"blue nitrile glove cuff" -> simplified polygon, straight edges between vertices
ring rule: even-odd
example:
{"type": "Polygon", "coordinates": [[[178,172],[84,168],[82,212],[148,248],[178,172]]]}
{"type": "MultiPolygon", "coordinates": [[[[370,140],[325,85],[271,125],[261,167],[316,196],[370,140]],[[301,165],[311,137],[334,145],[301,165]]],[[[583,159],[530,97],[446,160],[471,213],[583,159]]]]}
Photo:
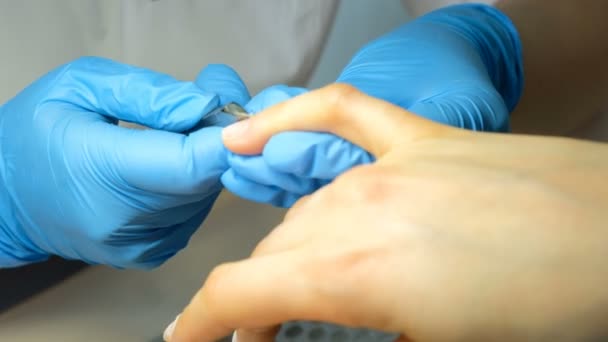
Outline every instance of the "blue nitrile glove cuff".
{"type": "Polygon", "coordinates": [[[521,40],[513,22],[502,12],[495,7],[483,4],[462,4],[449,6],[429,13],[416,20],[446,25],[462,35],[475,45],[486,67],[493,84],[504,100],[509,112],[513,111],[520,99],[523,89],[524,77],[522,47],[521,40]]]}
{"type": "MultiPolygon", "coordinates": [[[[35,247],[31,246],[32,248],[25,246],[23,241],[17,236],[13,235],[14,227],[17,225],[12,207],[10,203],[10,198],[7,187],[3,186],[0,195],[0,268],[7,268],[16,267],[46,260],[49,256],[46,254],[41,254],[34,251],[35,247]]],[[[0,183],[4,184],[1,178],[0,183]]],[[[0,165],[1,170],[2,165],[0,165]]]]}
{"type": "Polygon", "coordinates": [[[5,227],[4,223],[0,223],[0,269],[16,267],[43,261],[48,259],[49,255],[43,254],[39,254],[25,250],[20,248],[15,241],[14,236],[9,236],[10,230],[5,227]]]}

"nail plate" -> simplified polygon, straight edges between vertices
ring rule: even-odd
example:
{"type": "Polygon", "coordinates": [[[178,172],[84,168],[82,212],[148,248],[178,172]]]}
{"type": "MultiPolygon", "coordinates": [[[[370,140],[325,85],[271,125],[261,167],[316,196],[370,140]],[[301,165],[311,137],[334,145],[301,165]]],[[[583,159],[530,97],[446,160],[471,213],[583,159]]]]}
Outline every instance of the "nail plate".
{"type": "Polygon", "coordinates": [[[222,135],[224,139],[229,140],[238,139],[243,135],[245,134],[249,127],[249,120],[242,120],[230,125],[226,127],[222,130],[222,135]]]}
{"type": "Polygon", "coordinates": [[[163,334],[163,339],[167,342],[171,341],[172,336],[178,319],[179,319],[179,315],[178,315],[171,324],[168,325],[163,334]]]}

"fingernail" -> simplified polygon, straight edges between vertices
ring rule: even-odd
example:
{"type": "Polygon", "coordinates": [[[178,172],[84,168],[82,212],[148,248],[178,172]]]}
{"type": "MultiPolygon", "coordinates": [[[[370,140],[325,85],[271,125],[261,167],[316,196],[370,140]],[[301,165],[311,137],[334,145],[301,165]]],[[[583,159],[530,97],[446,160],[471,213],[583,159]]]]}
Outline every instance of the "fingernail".
{"type": "Polygon", "coordinates": [[[238,342],[237,333],[235,330],[232,336],[232,342],[238,342]]]}
{"type": "Polygon", "coordinates": [[[171,341],[174,330],[177,322],[179,318],[179,315],[178,315],[171,324],[168,325],[163,334],[163,337],[164,341],[169,342],[171,341]]]}
{"type": "Polygon", "coordinates": [[[242,137],[247,131],[249,128],[249,120],[242,120],[230,125],[226,127],[222,130],[222,135],[224,139],[229,140],[238,139],[242,137]]]}

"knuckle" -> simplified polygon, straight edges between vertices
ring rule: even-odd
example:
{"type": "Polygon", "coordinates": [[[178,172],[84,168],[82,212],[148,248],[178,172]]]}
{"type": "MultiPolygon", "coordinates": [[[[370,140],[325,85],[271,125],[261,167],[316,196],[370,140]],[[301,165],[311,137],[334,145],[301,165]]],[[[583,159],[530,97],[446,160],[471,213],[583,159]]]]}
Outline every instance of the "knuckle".
{"type": "Polygon", "coordinates": [[[83,56],[77,58],[73,60],[67,64],[68,69],[72,71],[85,69],[89,69],[93,68],[98,65],[103,63],[107,63],[109,61],[106,59],[101,57],[89,56],[83,56]]]}
{"type": "Polygon", "coordinates": [[[274,94],[272,93],[281,94],[287,94],[289,91],[289,87],[286,85],[282,84],[278,84],[269,87],[262,91],[262,94],[274,94]]]}
{"type": "Polygon", "coordinates": [[[264,255],[268,255],[280,251],[285,251],[294,247],[291,243],[301,235],[301,231],[296,230],[297,228],[292,223],[294,217],[288,218],[286,215],[282,223],[278,224],[272,231],[257,244],[252,253],[252,257],[256,257],[264,255]]]}
{"type": "Polygon", "coordinates": [[[315,195],[306,195],[297,200],[287,212],[284,217],[284,221],[287,221],[293,218],[305,208],[307,203],[310,203],[311,199],[315,195]]]}
{"type": "MultiPolygon", "coordinates": [[[[54,83],[54,90],[59,89],[63,87],[67,87],[76,89],[82,86],[83,81],[82,76],[89,74],[101,73],[105,66],[112,62],[109,59],[91,56],[82,56],[71,61],[56,69],[57,73],[53,73],[54,83]]],[[[55,92],[51,90],[47,95],[47,99],[65,98],[64,91],[55,92]]]]}
{"type": "Polygon", "coordinates": [[[335,104],[339,104],[349,100],[354,97],[359,96],[360,93],[357,88],[351,85],[343,83],[334,83],[336,84],[328,85],[326,89],[329,94],[330,101],[335,104]]]}
{"type": "Polygon", "coordinates": [[[288,87],[284,85],[275,85],[268,88],[264,89],[261,93],[256,96],[259,98],[263,98],[265,101],[270,99],[278,102],[289,99],[288,87]]]}
{"type": "Polygon", "coordinates": [[[345,110],[353,100],[361,96],[361,93],[353,86],[341,83],[336,83],[326,87],[327,93],[325,97],[328,101],[329,111],[322,112],[327,115],[326,119],[335,127],[339,127],[343,122],[348,120],[349,118],[345,110]]]}
{"type": "Polygon", "coordinates": [[[304,90],[301,88],[296,88],[285,85],[279,84],[281,85],[275,85],[265,89],[253,99],[256,100],[252,103],[259,105],[253,107],[261,107],[259,108],[254,108],[255,110],[260,111],[266,108],[275,104],[283,102],[301,94],[304,90]]]}
{"type": "Polygon", "coordinates": [[[379,264],[383,262],[383,251],[379,248],[367,247],[365,248],[352,248],[327,254],[322,256],[318,256],[316,261],[304,269],[306,277],[312,283],[315,297],[319,298],[328,305],[327,310],[332,311],[338,310],[346,313],[345,317],[350,324],[357,325],[365,322],[365,317],[359,315],[353,306],[353,300],[369,296],[377,286],[374,277],[379,264]],[[344,307],[351,308],[345,311],[344,307]]]}
{"type": "Polygon", "coordinates": [[[324,271],[326,276],[331,275],[342,276],[347,275],[350,277],[354,277],[354,280],[359,277],[364,277],[369,274],[370,267],[373,268],[373,264],[369,261],[373,259],[376,252],[372,249],[364,248],[366,249],[353,249],[340,252],[337,256],[333,256],[324,262],[325,267],[324,271]]]}
{"type": "Polygon", "coordinates": [[[273,248],[276,244],[276,236],[280,234],[278,230],[281,230],[281,224],[273,229],[270,233],[257,244],[251,254],[252,257],[256,257],[260,256],[265,255],[272,252],[274,248],[273,248]]]}
{"type": "Polygon", "coordinates": [[[229,264],[222,264],[215,267],[209,274],[200,291],[196,294],[195,301],[201,301],[212,315],[223,311],[221,309],[224,302],[224,289],[228,288],[229,282],[228,276],[231,268],[229,264]]]}
{"type": "Polygon", "coordinates": [[[99,57],[86,56],[82,56],[75,59],[69,63],[71,66],[78,67],[84,65],[88,65],[88,64],[96,62],[99,58],[99,57]]]}
{"type": "Polygon", "coordinates": [[[394,171],[389,170],[373,165],[363,165],[353,169],[337,179],[337,183],[340,187],[340,191],[344,193],[345,197],[357,202],[382,202],[393,196],[398,191],[395,182],[395,176],[394,171]]]}

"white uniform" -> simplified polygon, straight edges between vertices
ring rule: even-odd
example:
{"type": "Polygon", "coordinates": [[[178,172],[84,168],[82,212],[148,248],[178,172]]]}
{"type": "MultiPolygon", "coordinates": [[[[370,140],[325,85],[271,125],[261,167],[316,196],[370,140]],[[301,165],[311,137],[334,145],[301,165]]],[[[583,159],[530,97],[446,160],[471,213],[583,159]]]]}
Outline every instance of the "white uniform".
{"type": "MultiPolygon", "coordinates": [[[[211,1],[165,0],[22,0],[0,2],[0,40],[3,52],[0,67],[0,104],[5,101],[43,74],[61,64],[84,55],[101,56],[167,73],[184,80],[193,79],[202,67],[210,63],[224,63],[236,68],[253,94],[271,84],[305,85],[318,60],[336,12],[338,0],[266,0],[254,1],[232,0],[211,1]]],[[[445,0],[403,0],[411,14],[416,15],[450,3],[471,1],[445,0]]]]}
{"type": "Polygon", "coordinates": [[[0,41],[2,45],[2,59],[0,65],[0,103],[4,102],[44,73],[61,64],[83,55],[103,56],[127,63],[151,68],[185,80],[192,80],[201,68],[210,63],[225,63],[235,68],[253,93],[264,87],[278,83],[303,85],[315,66],[335,14],[337,0],[263,0],[259,1],[225,0],[217,1],[155,0],[65,0],[59,1],[21,0],[0,2],[0,41]]]}

